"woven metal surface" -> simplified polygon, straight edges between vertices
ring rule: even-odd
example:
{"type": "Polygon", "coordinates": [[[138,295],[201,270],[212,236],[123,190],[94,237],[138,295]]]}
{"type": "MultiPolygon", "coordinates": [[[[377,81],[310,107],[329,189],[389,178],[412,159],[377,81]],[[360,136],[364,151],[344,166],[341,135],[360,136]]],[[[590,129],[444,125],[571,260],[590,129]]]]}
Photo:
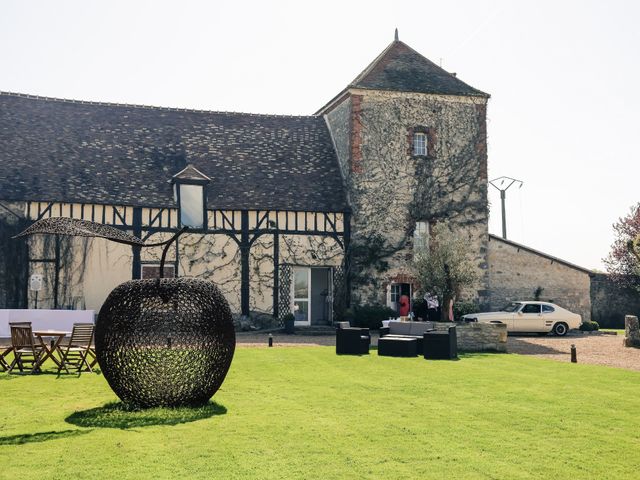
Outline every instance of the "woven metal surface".
{"type": "Polygon", "coordinates": [[[99,237],[108,239],[119,243],[123,243],[131,245],[147,246],[141,239],[129,234],[122,230],[111,226],[88,221],[64,217],[53,217],[39,220],[35,222],[16,237],[20,237],[35,234],[58,234],[88,237],[99,237]]]}
{"type": "Polygon", "coordinates": [[[96,326],[96,351],[99,364],[108,383],[123,402],[143,407],[197,405],[205,404],[220,387],[229,369],[235,349],[235,335],[229,305],[219,289],[212,282],[191,278],[133,280],[123,283],[113,290],[100,310],[96,326]]]}

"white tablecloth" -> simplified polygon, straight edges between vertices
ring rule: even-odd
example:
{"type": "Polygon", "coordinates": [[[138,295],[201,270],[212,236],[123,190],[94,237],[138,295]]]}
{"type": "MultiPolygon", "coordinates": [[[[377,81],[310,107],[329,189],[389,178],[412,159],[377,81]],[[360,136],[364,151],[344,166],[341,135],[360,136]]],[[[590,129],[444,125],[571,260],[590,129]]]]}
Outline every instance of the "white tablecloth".
{"type": "Polygon", "coordinates": [[[74,323],[94,323],[94,310],[55,310],[33,309],[17,309],[13,310],[5,309],[0,309],[0,337],[11,337],[10,333],[9,322],[31,322],[33,330],[58,330],[71,332],[74,323]]]}

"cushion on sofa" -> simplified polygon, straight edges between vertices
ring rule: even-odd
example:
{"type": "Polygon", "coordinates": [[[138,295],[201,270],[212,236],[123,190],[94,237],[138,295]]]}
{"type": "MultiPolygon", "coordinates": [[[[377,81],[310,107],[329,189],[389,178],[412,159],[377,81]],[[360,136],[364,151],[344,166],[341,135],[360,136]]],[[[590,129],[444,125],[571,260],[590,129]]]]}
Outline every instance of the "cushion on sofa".
{"type": "Polygon", "coordinates": [[[410,335],[411,326],[411,322],[391,321],[389,324],[390,334],[403,335],[410,335]]]}
{"type": "Polygon", "coordinates": [[[410,335],[421,336],[423,335],[425,331],[429,329],[429,324],[425,322],[411,322],[411,324],[410,335]]]}

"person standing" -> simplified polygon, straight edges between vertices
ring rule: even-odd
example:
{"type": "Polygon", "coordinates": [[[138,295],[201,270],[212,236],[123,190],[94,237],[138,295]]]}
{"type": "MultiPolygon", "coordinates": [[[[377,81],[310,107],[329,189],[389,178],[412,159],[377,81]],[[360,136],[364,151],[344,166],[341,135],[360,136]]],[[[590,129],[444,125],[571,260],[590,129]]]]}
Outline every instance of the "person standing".
{"type": "Polygon", "coordinates": [[[401,317],[404,317],[409,315],[410,309],[410,301],[409,296],[405,295],[400,296],[399,307],[399,313],[401,317]]]}
{"type": "Polygon", "coordinates": [[[427,305],[427,320],[433,322],[438,321],[440,316],[440,311],[438,297],[430,292],[427,292],[424,297],[427,305]]]}

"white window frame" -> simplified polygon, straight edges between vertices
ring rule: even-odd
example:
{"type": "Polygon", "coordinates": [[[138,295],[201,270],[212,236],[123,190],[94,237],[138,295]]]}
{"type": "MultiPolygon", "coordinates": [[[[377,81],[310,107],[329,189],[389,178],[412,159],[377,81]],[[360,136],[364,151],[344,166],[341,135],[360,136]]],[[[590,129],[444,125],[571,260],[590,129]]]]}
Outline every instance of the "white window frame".
{"type": "Polygon", "coordinates": [[[428,249],[429,243],[429,222],[425,221],[418,221],[415,225],[413,242],[414,254],[424,251],[428,249]]]}
{"type": "Polygon", "coordinates": [[[311,325],[312,312],[311,311],[311,268],[306,266],[294,266],[291,284],[291,312],[295,313],[295,305],[296,301],[303,301],[307,303],[307,315],[306,320],[300,321],[296,320],[294,325],[304,325],[308,326],[311,325]],[[295,297],[295,270],[302,271],[306,271],[307,281],[307,297],[295,297]]]}
{"type": "Polygon", "coordinates": [[[394,303],[398,303],[401,295],[401,284],[393,283],[390,286],[390,302],[394,303]]]}
{"type": "Polygon", "coordinates": [[[428,141],[427,134],[423,132],[415,132],[413,138],[413,154],[416,156],[427,156],[428,152],[428,141]]]}

